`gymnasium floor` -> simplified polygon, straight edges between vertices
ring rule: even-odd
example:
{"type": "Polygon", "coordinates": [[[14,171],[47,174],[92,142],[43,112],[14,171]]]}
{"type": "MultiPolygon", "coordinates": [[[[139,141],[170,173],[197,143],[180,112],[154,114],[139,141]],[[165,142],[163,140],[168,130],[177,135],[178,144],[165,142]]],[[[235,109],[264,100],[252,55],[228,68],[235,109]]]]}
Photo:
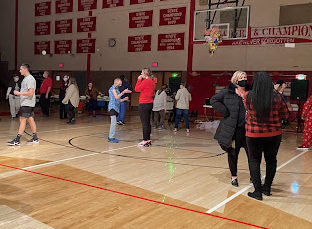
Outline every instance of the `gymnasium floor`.
{"type": "Polygon", "coordinates": [[[227,164],[227,157],[213,139],[213,134],[199,129],[194,126],[188,135],[183,129],[176,134],[170,129],[162,131],[153,130],[152,134],[153,146],[148,148],[139,148],[137,144],[141,137],[141,125],[134,111],[126,119],[127,126],[118,126],[117,137],[121,140],[119,144],[107,143],[107,136],[109,125],[109,116],[98,116],[93,119],[80,114],[76,125],[67,126],[64,120],[59,120],[56,115],[47,119],[37,116],[38,135],[41,140],[40,145],[26,145],[25,140],[30,137],[25,134],[22,139],[22,147],[6,147],[6,141],[11,140],[16,134],[19,121],[1,117],[0,130],[0,228],[214,228],[308,228],[312,228],[312,151],[302,152],[295,150],[301,136],[289,131],[284,134],[278,157],[278,170],[274,183],[271,197],[265,197],[262,202],[247,197],[246,193],[253,189],[249,183],[249,174],[245,151],[241,152],[239,160],[239,180],[240,186],[236,188],[230,185],[230,176],[227,164]]]}

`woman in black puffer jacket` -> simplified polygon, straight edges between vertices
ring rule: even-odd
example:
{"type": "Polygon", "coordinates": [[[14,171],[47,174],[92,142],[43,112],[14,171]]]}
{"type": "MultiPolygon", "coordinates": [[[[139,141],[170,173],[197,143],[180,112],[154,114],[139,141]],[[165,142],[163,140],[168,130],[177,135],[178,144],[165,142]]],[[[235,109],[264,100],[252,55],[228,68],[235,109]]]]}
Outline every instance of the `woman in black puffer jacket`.
{"type": "Polygon", "coordinates": [[[247,84],[247,75],[245,72],[237,71],[232,75],[231,84],[220,92],[211,98],[210,102],[216,112],[221,113],[224,117],[220,122],[219,126],[214,137],[218,142],[221,148],[228,153],[228,162],[231,173],[231,185],[238,187],[237,168],[238,156],[241,148],[244,148],[248,158],[248,151],[246,142],[245,131],[245,116],[246,110],[245,110],[242,98],[236,94],[236,90],[243,92],[248,90],[250,88],[247,84]]]}

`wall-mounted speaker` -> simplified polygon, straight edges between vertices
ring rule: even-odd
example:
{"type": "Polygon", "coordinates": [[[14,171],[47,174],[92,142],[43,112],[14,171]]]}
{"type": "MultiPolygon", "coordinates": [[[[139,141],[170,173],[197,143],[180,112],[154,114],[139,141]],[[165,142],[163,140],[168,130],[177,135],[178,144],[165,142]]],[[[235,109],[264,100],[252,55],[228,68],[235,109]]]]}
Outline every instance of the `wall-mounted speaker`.
{"type": "Polygon", "coordinates": [[[291,100],[293,100],[306,101],[308,97],[309,81],[310,80],[300,80],[294,79],[292,80],[291,81],[291,97],[290,95],[291,100]]]}
{"type": "Polygon", "coordinates": [[[169,86],[171,93],[177,92],[180,88],[181,81],[181,77],[170,77],[169,80],[169,86]]]}

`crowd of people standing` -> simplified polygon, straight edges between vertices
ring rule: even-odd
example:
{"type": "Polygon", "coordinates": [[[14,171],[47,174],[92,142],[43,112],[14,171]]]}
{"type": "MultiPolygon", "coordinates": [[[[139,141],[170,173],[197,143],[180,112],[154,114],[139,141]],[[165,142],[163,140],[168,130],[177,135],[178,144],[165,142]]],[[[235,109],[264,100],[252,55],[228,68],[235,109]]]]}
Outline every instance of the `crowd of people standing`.
{"type": "MultiPolygon", "coordinates": [[[[277,163],[277,156],[282,138],[282,121],[287,120],[289,115],[290,104],[283,92],[285,88],[285,81],[279,81],[274,85],[270,75],[265,72],[256,72],[253,78],[252,86],[249,85],[246,72],[238,71],[233,74],[230,84],[223,90],[211,98],[210,102],[213,108],[223,116],[216,132],[215,138],[220,146],[228,155],[228,163],[231,175],[231,185],[239,186],[237,172],[238,156],[241,148],[245,148],[250,172],[250,179],[254,186],[254,192],[249,192],[248,196],[262,201],[262,194],[270,196],[272,183],[276,173],[277,163]],[[261,181],[260,167],[262,155],[264,155],[266,166],[266,175],[263,185],[261,181]]],[[[20,82],[18,74],[13,75],[12,81],[9,85],[6,96],[9,101],[12,120],[20,113],[20,124],[17,136],[13,140],[8,142],[8,145],[20,145],[20,141],[28,121],[32,131],[32,137],[27,143],[39,143],[34,116],[34,109],[36,102],[36,81],[30,73],[30,66],[23,63],[20,68],[20,74],[25,78],[20,82]]],[[[151,146],[151,114],[154,113],[154,127],[161,130],[165,130],[164,119],[167,107],[167,92],[168,86],[164,84],[155,93],[156,82],[150,69],[144,68],[138,77],[134,91],[140,93],[138,111],[142,125],[143,139],[138,145],[145,147],[151,146]]],[[[108,141],[112,143],[120,142],[115,136],[117,124],[125,125],[124,120],[126,109],[126,104],[133,90],[130,84],[122,76],[114,79],[113,85],[109,89],[109,99],[108,110],[111,122],[108,141]]],[[[60,83],[59,97],[60,101],[59,114],[61,119],[68,118],[68,124],[75,124],[75,110],[78,106],[80,101],[79,90],[76,79],[65,73],[60,83]]],[[[188,121],[189,105],[192,97],[185,82],[181,82],[180,88],[174,96],[176,103],[176,113],[174,129],[177,133],[181,115],[184,119],[186,132],[190,132],[189,119],[188,121]]],[[[308,150],[312,143],[312,95],[304,105],[301,119],[305,120],[303,144],[296,149],[308,150]]],[[[45,71],[43,75],[44,79],[41,85],[39,101],[43,117],[50,116],[50,99],[53,84],[49,72],[45,71]]],[[[97,96],[102,95],[90,81],[85,92],[87,100],[86,104],[89,115],[95,116],[97,96]]]]}

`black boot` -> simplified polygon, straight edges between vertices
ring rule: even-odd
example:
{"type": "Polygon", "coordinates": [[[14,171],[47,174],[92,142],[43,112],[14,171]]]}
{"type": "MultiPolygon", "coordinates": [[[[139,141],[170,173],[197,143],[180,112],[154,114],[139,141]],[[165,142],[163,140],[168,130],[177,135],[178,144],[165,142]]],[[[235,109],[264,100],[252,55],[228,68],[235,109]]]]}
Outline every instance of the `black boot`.
{"type": "Polygon", "coordinates": [[[262,193],[267,196],[271,196],[271,188],[269,187],[265,184],[262,186],[262,193]]]}
{"type": "Polygon", "coordinates": [[[255,199],[263,201],[261,200],[263,200],[262,193],[258,191],[253,191],[255,192],[248,192],[248,196],[255,199]]]}

